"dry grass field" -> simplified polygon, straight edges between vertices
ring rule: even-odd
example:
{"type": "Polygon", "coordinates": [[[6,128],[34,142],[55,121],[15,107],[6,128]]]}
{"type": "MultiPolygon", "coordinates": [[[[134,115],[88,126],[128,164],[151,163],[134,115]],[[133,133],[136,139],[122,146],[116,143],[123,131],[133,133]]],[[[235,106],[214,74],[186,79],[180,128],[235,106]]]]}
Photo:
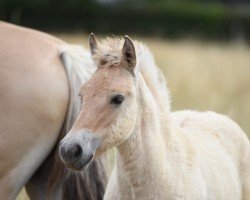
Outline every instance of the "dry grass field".
{"type": "MultiPolygon", "coordinates": [[[[157,65],[162,69],[167,80],[169,89],[171,93],[173,111],[183,109],[193,109],[201,111],[213,110],[220,113],[226,114],[239,123],[245,132],[250,136],[250,47],[242,43],[230,43],[208,42],[203,42],[192,40],[188,40],[172,41],[159,39],[145,38],[135,38],[147,44],[154,55],[157,65]]],[[[68,42],[82,44],[87,47],[87,36],[79,34],[53,34],[68,42]]],[[[21,195],[19,195],[18,200],[23,200],[27,198],[23,190],[21,195]]]]}

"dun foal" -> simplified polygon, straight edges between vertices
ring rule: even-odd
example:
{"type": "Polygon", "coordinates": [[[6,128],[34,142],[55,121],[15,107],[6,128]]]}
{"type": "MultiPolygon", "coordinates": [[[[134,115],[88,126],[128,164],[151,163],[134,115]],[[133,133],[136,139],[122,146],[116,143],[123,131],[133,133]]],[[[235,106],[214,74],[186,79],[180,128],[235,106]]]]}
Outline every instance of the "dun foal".
{"type": "Polygon", "coordinates": [[[79,95],[82,100],[82,109],[72,129],[61,142],[60,151],[61,158],[68,167],[80,170],[94,158],[113,147],[117,148],[116,162],[105,193],[105,199],[111,200],[124,199],[140,199],[144,200],[151,199],[202,199],[231,200],[250,199],[250,147],[249,140],[237,124],[225,116],[211,112],[200,113],[192,111],[182,111],[174,113],[170,112],[170,105],[168,92],[164,78],[154,62],[152,55],[145,46],[126,37],[125,40],[113,38],[98,42],[91,33],[90,38],[90,45],[92,56],[98,68],[89,81],[82,86],[79,95]]]}

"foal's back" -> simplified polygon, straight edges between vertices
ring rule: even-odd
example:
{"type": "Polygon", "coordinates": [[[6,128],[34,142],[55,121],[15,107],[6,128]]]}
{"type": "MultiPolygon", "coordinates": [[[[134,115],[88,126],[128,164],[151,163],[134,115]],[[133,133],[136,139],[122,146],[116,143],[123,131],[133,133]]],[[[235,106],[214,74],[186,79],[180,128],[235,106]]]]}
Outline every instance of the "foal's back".
{"type": "Polygon", "coordinates": [[[206,112],[202,113],[193,111],[179,111],[171,114],[171,121],[179,127],[192,146],[195,155],[194,163],[199,165],[204,178],[208,178],[208,184],[211,183],[208,187],[211,191],[206,191],[210,194],[215,193],[219,194],[224,188],[230,188],[233,190],[228,190],[227,193],[238,194],[242,194],[243,199],[250,199],[250,144],[248,139],[240,127],[233,121],[227,117],[213,112],[206,112]],[[226,177],[223,184],[215,186],[216,181],[220,180],[219,176],[223,177],[224,171],[226,175],[231,173],[231,177],[226,177]],[[213,171],[213,174],[209,173],[213,171]],[[215,191],[216,187],[218,191],[215,191]]]}

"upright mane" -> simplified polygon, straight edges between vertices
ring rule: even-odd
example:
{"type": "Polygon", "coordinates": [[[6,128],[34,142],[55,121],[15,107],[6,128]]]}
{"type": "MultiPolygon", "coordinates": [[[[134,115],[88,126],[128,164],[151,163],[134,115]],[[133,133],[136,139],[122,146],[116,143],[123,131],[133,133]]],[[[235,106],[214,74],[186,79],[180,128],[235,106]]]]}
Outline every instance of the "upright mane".
{"type": "MultiPolygon", "coordinates": [[[[159,105],[162,111],[166,113],[170,112],[170,101],[169,92],[167,88],[167,84],[161,70],[156,66],[153,55],[147,47],[147,46],[134,40],[137,62],[137,67],[142,75],[146,83],[159,105]]],[[[102,65],[110,65],[115,66],[122,62],[122,49],[124,42],[123,38],[112,37],[112,38],[109,37],[104,40],[98,42],[98,49],[94,52],[93,57],[97,64],[102,65]]]]}

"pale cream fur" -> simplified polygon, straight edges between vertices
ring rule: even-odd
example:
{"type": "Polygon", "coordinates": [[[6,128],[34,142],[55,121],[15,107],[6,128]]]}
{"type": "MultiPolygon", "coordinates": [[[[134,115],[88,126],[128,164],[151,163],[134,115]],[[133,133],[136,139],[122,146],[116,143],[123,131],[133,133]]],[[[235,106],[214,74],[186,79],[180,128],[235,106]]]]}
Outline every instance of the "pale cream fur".
{"type": "Polygon", "coordinates": [[[102,152],[113,146],[117,147],[116,163],[107,187],[104,199],[111,200],[124,200],[139,199],[143,200],[156,199],[183,199],[194,200],[198,199],[225,200],[250,199],[250,147],[249,140],[238,125],[227,117],[213,112],[206,112],[202,113],[191,111],[170,112],[170,105],[168,92],[163,76],[155,65],[151,54],[145,46],[134,41],[137,64],[133,70],[134,75],[125,72],[122,50],[125,41],[121,39],[110,38],[104,41],[99,42],[94,52],[93,57],[99,68],[90,80],[80,91],[83,96],[83,108],[74,127],[72,132],[87,129],[97,134],[102,140],[100,146],[97,150],[97,154],[102,152]],[[105,110],[108,105],[105,95],[110,95],[109,86],[112,90],[127,94],[124,105],[115,111],[105,110]],[[92,124],[92,115],[97,123],[93,128],[92,124]],[[89,98],[99,95],[104,98],[89,98]],[[119,74],[119,81],[116,79],[119,74]],[[102,117],[99,119],[100,113],[102,117]]]}

